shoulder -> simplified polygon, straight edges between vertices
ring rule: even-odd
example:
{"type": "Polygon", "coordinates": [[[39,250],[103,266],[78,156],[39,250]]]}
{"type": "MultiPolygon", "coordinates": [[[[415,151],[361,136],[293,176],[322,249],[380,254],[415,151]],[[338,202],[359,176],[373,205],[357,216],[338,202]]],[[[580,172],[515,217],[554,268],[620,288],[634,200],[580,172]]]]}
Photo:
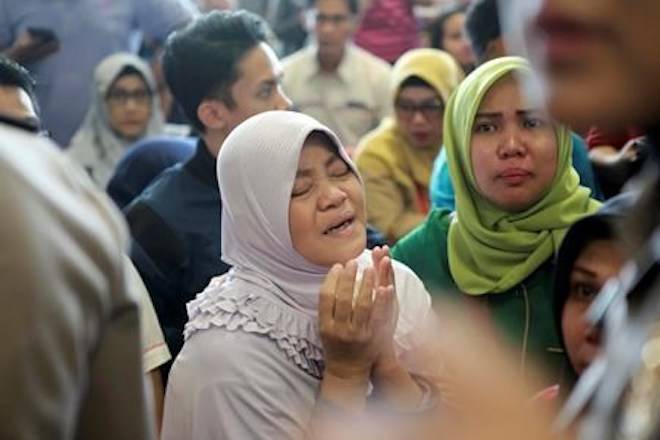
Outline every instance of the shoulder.
{"type": "Polygon", "coordinates": [[[427,290],[433,294],[437,291],[450,287],[453,283],[448,266],[447,238],[451,217],[451,211],[437,208],[430,212],[426,220],[416,228],[398,241],[391,251],[392,257],[406,265],[422,280],[427,290]]]}
{"type": "Polygon", "coordinates": [[[319,381],[306,375],[289,362],[274,341],[263,335],[216,328],[210,328],[197,333],[187,340],[171,371],[166,398],[163,438],[169,439],[190,438],[191,433],[208,433],[195,438],[246,438],[256,439],[279,438],[301,438],[314,403],[319,381]]]}
{"type": "Polygon", "coordinates": [[[172,223],[172,218],[181,213],[187,211],[184,207],[192,189],[191,176],[189,176],[182,164],[178,164],[166,170],[135,199],[123,209],[133,235],[141,235],[139,231],[146,232],[151,228],[157,229],[161,232],[175,227],[172,223]]]}
{"type": "Polygon", "coordinates": [[[298,368],[290,362],[275,341],[264,335],[242,331],[231,331],[224,328],[212,327],[197,332],[187,339],[181,352],[174,364],[173,370],[186,371],[186,376],[196,381],[209,382],[228,382],[237,381],[245,383],[256,382],[260,383],[267,378],[290,376],[297,376],[298,368]]]}
{"type": "Polygon", "coordinates": [[[355,58],[359,60],[360,63],[367,67],[372,75],[384,76],[389,76],[392,69],[391,65],[365,50],[352,44],[349,48],[355,58]]]}
{"type": "Polygon", "coordinates": [[[315,64],[314,53],[312,47],[307,47],[301,49],[294,53],[288,56],[282,60],[282,67],[284,71],[284,76],[283,80],[285,84],[293,82],[299,79],[314,68],[315,64]]]}
{"type": "Polygon", "coordinates": [[[391,161],[393,156],[397,154],[396,148],[392,148],[392,122],[389,118],[385,118],[377,127],[366,134],[359,143],[356,152],[356,163],[372,160],[391,161]]]}
{"type": "Polygon", "coordinates": [[[392,250],[394,256],[403,252],[414,252],[423,251],[427,253],[426,249],[432,249],[436,248],[438,243],[444,243],[446,245],[448,231],[452,216],[451,210],[440,208],[436,208],[430,211],[425,221],[405,236],[399,240],[392,250]],[[431,243],[435,244],[432,246],[428,245],[431,243]]]}

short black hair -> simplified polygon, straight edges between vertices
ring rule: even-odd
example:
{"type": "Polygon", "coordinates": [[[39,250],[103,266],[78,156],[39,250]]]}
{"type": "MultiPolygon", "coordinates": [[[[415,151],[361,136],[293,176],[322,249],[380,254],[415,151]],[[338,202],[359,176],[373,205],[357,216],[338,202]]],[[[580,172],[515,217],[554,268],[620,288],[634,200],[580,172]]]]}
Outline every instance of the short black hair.
{"type": "Polygon", "coordinates": [[[466,21],[466,29],[473,51],[478,59],[482,60],[486,54],[489,43],[501,37],[501,31],[497,0],[474,0],[467,12],[466,21]]]}
{"type": "Polygon", "coordinates": [[[456,4],[444,9],[442,13],[434,20],[427,27],[430,39],[431,47],[442,50],[444,50],[442,42],[443,41],[445,25],[449,18],[450,18],[457,14],[465,14],[467,10],[467,6],[460,4],[456,4]]]}
{"type": "Polygon", "coordinates": [[[16,62],[4,56],[0,55],[0,86],[9,87],[16,87],[25,91],[31,99],[32,105],[38,116],[39,114],[39,107],[35,92],[36,82],[27,69],[16,62]]]}
{"type": "Polygon", "coordinates": [[[186,27],[173,33],[166,41],[163,59],[163,68],[168,86],[195,128],[203,132],[205,128],[197,115],[198,106],[205,99],[213,96],[219,98],[230,108],[236,105],[229,90],[239,77],[238,64],[245,54],[267,38],[267,25],[262,19],[251,12],[241,11],[213,11],[197,18],[186,27]]]}
{"type": "MultiPolygon", "coordinates": [[[[357,15],[359,11],[359,7],[358,0],[343,0],[347,5],[352,15],[357,15]]],[[[313,0],[313,3],[315,4],[320,0],[313,0]]]]}
{"type": "Polygon", "coordinates": [[[426,81],[420,77],[415,75],[411,75],[403,81],[399,87],[399,91],[407,87],[426,87],[436,91],[433,86],[426,81]]]}

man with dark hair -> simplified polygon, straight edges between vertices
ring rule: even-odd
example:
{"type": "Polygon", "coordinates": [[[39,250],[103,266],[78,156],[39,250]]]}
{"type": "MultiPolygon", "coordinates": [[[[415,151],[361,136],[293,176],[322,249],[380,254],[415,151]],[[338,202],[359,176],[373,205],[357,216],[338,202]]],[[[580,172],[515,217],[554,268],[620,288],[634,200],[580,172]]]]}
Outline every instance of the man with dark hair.
{"type": "Polygon", "coordinates": [[[22,66],[10,59],[0,55],[0,115],[10,119],[30,130],[35,132],[39,130],[40,125],[38,104],[34,92],[35,82],[28,71],[22,66]]]}
{"type": "Polygon", "coordinates": [[[134,241],[131,256],[150,293],[173,358],[179,352],[183,343],[183,327],[187,320],[186,303],[205,288],[211,278],[227,271],[229,267],[221,261],[221,201],[215,172],[215,159],[224,140],[235,127],[250,116],[264,111],[289,108],[290,102],[280,88],[281,67],[276,56],[266,42],[266,24],[257,16],[245,11],[215,11],[198,18],[185,28],[174,33],[167,39],[163,61],[165,76],[174,96],[200,134],[195,154],[188,160],[167,170],[134,201],[125,210],[134,241]]]}
{"type": "Polygon", "coordinates": [[[283,86],[286,92],[299,110],[319,120],[333,130],[347,147],[355,147],[362,136],[377,126],[383,117],[390,113],[391,106],[389,89],[390,67],[386,62],[353,45],[351,39],[354,29],[358,7],[357,0],[315,0],[315,25],[316,45],[304,48],[283,60],[285,74],[283,86]]]}
{"type": "Polygon", "coordinates": [[[467,12],[465,27],[478,63],[481,64],[489,60],[506,54],[504,43],[501,33],[498,10],[497,0],[474,0],[467,12]]]}

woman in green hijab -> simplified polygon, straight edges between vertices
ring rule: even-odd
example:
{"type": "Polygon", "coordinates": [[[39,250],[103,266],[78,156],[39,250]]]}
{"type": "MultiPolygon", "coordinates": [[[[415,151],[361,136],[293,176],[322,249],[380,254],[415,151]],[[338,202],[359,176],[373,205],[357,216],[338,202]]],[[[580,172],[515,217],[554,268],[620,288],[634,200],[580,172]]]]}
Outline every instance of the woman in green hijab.
{"type": "Polygon", "coordinates": [[[482,65],[464,80],[448,102],[444,122],[444,141],[453,184],[456,189],[456,213],[445,210],[432,210],[425,222],[397,243],[392,252],[393,256],[414,270],[432,294],[449,298],[469,298],[486,308],[495,325],[519,350],[522,369],[530,356],[556,380],[561,377],[566,358],[560,348],[553,318],[552,299],[553,258],[569,226],[582,217],[598,209],[599,203],[589,198],[590,190],[579,186],[579,178],[571,163],[571,142],[568,130],[551,119],[540,103],[531,102],[523,96],[521,82],[535,79],[526,60],[515,57],[504,57],[482,65]]]}

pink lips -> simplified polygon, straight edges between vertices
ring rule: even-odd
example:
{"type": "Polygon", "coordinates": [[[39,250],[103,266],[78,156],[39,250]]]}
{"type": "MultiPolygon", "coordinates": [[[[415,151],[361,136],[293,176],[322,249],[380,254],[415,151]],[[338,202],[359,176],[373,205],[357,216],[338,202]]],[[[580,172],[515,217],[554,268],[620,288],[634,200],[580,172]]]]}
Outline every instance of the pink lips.
{"type": "Polygon", "coordinates": [[[349,226],[352,226],[355,220],[355,215],[352,213],[345,213],[335,221],[334,221],[324,230],[324,235],[334,234],[336,233],[335,229],[338,228],[347,222],[351,222],[349,226]]]}
{"type": "Polygon", "coordinates": [[[509,184],[513,185],[517,185],[522,183],[526,181],[530,176],[531,178],[532,173],[528,171],[521,168],[508,168],[498,174],[497,177],[509,184]]]}

